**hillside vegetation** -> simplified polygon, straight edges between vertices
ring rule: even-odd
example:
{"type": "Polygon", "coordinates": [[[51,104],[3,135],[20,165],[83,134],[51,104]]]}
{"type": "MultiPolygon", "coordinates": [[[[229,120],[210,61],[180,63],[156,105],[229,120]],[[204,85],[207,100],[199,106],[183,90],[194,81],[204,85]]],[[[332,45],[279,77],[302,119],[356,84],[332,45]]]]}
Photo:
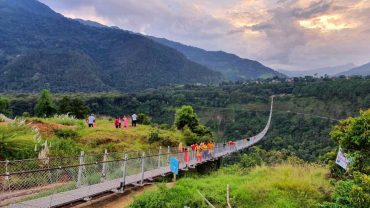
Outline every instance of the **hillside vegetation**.
{"type": "Polygon", "coordinates": [[[52,118],[27,118],[23,121],[9,122],[0,122],[0,150],[2,150],[0,154],[0,160],[7,159],[11,159],[32,158],[37,156],[37,152],[35,152],[35,145],[39,149],[45,140],[50,144],[50,156],[74,156],[79,155],[80,151],[84,151],[89,154],[94,153],[103,153],[106,148],[110,152],[118,152],[141,151],[151,149],[156,149],[160,146],[175,146],[180,142],[184,142],[184,138],[181,132],[174,130],[165,130],[154,126],[146,125],[139,125],[135,127],[116,129],[112,120],[104,119],[97,119],[96,128],[88,128],[84,120],[80,120],[64,116],[56,116],[52,118]],[[151,134],[155,134],[155,140],[151,139],[151,134]]]}
{"type": "Polygon", "coordinates": [[[239,57],[233,54],[228,53],[221,51],[208,51],[198,48],[171,41],[163,38],[149,37],[153,40],[159,43],[175,49],[180,52],[184,54],[188,59],[205,66],[215,71],[221,72],[228,80],[236,81],[237,80],[246,80],[262,78],[262,79],[271,78],[276,76],[281,77],[286,77],[286,76],[270,68],[265,66],[258,62],[253,60],[245,59],[239,57]]]}
{"type": "Polygon", "coordinates": [[[227,207],[226,196],[226,185],[230,184],[230,202],[232,207],[243,207],[247,208],[252,207],[256,208],[287,207],[317,207],[318,204],[328,199],[333,188],[325,177],[328,171],[326,168],[312,165],[301,165],[281,164],[274,166],[262,166],[254,168],[248,171],[237,166],[228,167],[220,170],[207,176],[191,178],[184,178],[178,181],[174,187],[170,188],[160,185],[158,190],[147,192],[136,198],[130,208],[137,208],[141,207],[154,208],[159,207],[178,208],[186,206],[191,207],[208,207],[197,191],[201,192],[215,207],[227,207]]]}
{"type": "Polygon", "coordinates": [[[205,84],[216,83],[224,79],[221,74],[189,60],[182,54],[174,49],[159,44],[143,36],[119,29],[91,27],[62,16],[36,0],[0,0],[0,60],[0,91],[37,92],[45,88],[49,88],[55,92],[90,92],[113,91],[134,91],[176,83],[180,84],[201,83],[205,84]]]}

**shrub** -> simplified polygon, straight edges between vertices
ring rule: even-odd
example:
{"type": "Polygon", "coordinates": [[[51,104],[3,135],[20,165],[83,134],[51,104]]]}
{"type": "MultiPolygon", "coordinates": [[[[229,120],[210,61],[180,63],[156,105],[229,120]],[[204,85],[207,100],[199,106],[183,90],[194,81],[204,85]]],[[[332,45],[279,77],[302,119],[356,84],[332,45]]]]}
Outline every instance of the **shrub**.
{"type": "Polygon", "coordinates": [[[366,208],[370,207],[370,176],[356,172],[354,175],[354,180],[349,180],[341,181],[337,182],[335,190],[332,196],[332,202],[327,202],[322,204],[321,207],[326,208],[366,208]]]}
{"type": "Polygon", "coordinates": [[[151,123],[151,118],[148,116],[142,113],[139,113],[138,115],[137,122],[140,124],[146,125],[150,125],[151,123]]]}
{"type": "Polygon", "coordinates": [[[150,132],[148,141],[150,142],[148,143],[152,143],[160,141],[159,131],[154,131],[150,132]]]}
{"type": "Polygon", "coordinates": [[[58,129],[56,130],[55,131],[55,135],[60,138],[65,139],[70,138],[74,139],[78,137],[78,134],[76,130],[72,129],[58,129]]]}
{"type": "Polygon", "coordinates": [[[24,125],[20,124],[11,124],[4,126],[0,126],[0,159],[19,159],[33,157],[36,155],[34,148],[36,143],[34,139],[35,133],[31,129],[24,125]]]}
{"type": "Polygon", "coordinates": [[[79,144],[76,144],[76,142],[69,138],[65,138],[67,139],[55,139],[50,142],[51,143],[50,154],[53,156],[68,156],[79,155],[83,148],[84,147],[79,144]]]}

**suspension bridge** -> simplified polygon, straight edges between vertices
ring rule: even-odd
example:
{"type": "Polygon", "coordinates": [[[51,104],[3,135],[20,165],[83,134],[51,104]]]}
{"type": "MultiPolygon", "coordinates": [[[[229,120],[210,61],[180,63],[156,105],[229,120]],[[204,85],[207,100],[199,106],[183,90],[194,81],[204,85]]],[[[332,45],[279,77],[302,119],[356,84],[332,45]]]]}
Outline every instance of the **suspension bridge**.
{"type": "Polygon", "coordinates": [[[179,162],[179,169],[185,171],[190,167],[194,167],[200,164],[223,157],[254,145],[264,138],[270,126],[273,108],[273,96],[271,96],[271,103],[270,112],[267,123],[263,130],[258,134],[249,138],[236,141],[234,145],[225,145],[221,143],[216,144],[211,156],[201,161],[197,161],[193,151],[187,152],[190,156],[190,160],[185,160],[185,152],[180,151],[176,148],[167,147],[154,151],[148,151],[145,153],[134,152],[120,153],[108,153],[107,151],[101,155],[86,155],[82,152],[80,156],[76,157],[36,159],[8,161],[0,161],[0,206],[4,206],[14,208],[32,208],[61,207],[76,202],[89,200],[93,197],[109,192],[123,192],[126,186],[142,186],[146,183],[170,173],[169,161],[171,157],[176,157],[179,162]]]}

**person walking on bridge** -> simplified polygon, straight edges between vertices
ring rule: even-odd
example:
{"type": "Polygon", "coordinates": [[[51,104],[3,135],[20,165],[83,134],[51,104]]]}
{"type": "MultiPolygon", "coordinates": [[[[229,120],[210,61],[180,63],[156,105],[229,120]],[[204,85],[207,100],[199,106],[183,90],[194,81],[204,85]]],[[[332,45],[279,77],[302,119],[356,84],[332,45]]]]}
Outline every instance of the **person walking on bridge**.
{"type": "Polygon", "coordinates": [[[201,146],[200,145],[196,145],[196,158],[197,162],[202,162],[202,153],[201,146]]]}

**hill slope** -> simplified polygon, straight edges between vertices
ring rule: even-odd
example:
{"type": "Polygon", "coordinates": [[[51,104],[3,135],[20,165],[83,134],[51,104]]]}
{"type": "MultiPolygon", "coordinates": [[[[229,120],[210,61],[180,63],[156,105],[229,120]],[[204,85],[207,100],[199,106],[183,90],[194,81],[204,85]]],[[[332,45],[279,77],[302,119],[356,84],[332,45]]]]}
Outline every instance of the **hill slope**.
{"type": "Polygon", "coordinates": [[[189,59],[197,63],[204,65],[211,69],[222,73],[227,79],[232,80],[241,80],[272,77],[275,76],[284,77],[286,76],[269,68],[256,61],[247,59],[243,59],[233,54],[228,53],[221,51],[207,51],[196,47],[188,46],[162,38],[150,37],[153,40],[161,44],[168,46],[177,50],[185,55],[189,59]]]}
{"type": "Polygon", "coordinates": [[[60,92],[69,91],[136,90],[155,87],[173,83],[185,84],[190,83],[214,83],[223,80],[222,75],[187,59],[184,55],[173,49],[157,43],[143,36],[112,28],[100,28],[83,25],[77,21],[66,18],[56,13],[46,6],[35,0],[0,0],[0,60],[0,91],[38,91],[45,88],[60,92]],[[41,77],[36,79],[29,80],[29,77],[41,77]],[[64,57],[68,57],[57,61],[57,57],[64,57]]]}
{"type": "Polygon", "coordinates": [[[317,207],[318,203],[326,201],[332,188],[329,181],[324,178],[328,171],[324,168],[311,165],[287,165],[284,164],[280,165],[253,168],[250,172],[234,166],[222,169],[219,171],[208,176],[196,178],[184,178],[176,182],[176,186],[169,188],[162,186],[157,190],[148,191],[137,197],[130,207],[133,208],[145,207],[149,208],[160,207],[208,207],[198,192],[202,193],[206,199],[216,207],[227,207],[226,194],[226,188],[228,183],[230,186],[230,201],[231,207],[252,207],[256,208],[279,207],[317,207]]]}
{"type": "Polygon", "coordinates": [[[351,69],[347,71],[337,74],[337,76],[343,75],[348,76],[358,75],[361,76],[366,76],[370,75],[370,63],[367,63],[367,64],[357,67],[351,69]]]}

